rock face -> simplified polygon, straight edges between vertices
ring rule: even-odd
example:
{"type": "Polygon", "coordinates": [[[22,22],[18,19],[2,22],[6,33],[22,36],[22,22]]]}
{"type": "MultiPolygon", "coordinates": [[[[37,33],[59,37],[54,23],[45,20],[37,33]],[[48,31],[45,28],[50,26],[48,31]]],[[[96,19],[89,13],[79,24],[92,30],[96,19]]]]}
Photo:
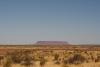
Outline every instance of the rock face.
{"type": "Polygon", "coordinates": [[[65,41],[39,41],[35,44],[42,45],[69,45],[69,43],[65,41]]]}

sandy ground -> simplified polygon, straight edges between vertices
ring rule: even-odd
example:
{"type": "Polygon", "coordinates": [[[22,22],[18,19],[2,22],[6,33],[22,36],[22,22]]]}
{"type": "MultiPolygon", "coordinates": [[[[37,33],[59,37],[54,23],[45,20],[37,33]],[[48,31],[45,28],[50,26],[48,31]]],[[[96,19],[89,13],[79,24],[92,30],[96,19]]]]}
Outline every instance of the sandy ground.
{"type": "MultiPolygon", "coordinates": [[[[80,65],[69,65],[69,67],[100,67],[100,62],[98,63],[90,62],[92,63],[84,63],[80,65]]],[[[47,62],[44,67],[64,67],[60,64],[55,64],[52,62],[47,62]]],[[[25,67],[19,64],[13,64],[12,67],[25,67]]],[[[30,67],[40,67],[39,62],[37,62],[34,64],[35,65],[30,67]]],[[[2,66],[0,66],[0,67],[4,67],[2,66]]]]}

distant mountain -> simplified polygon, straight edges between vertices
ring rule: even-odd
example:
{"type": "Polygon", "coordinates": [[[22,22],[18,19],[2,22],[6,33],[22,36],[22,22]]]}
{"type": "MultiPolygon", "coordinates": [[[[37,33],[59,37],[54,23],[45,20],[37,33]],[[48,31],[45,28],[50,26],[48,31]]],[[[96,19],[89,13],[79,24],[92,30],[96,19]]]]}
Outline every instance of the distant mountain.
{"type": "Polygon", "coordinates": [[[69,43],[65,41],[39,41],[35,43],[38,45],[69,45],[69,43]]]}

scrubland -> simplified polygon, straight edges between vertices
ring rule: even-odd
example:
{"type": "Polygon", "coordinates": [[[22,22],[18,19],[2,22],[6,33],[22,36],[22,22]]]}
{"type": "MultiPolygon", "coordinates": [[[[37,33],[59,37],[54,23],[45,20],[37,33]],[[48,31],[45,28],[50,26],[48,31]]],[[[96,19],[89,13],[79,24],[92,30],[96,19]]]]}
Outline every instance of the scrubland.
{"type": "Polygon", "coordinates": [[[0,55],[0,67],[100,67],[100,51],[94,51],[96,50],[92,51],[87,50],[89,51],[74,50],[70,51],[72,50],[29,50],[25,49],[27,50],[15,50],[11,52],[7,51],[5,55],[0,55]]]}

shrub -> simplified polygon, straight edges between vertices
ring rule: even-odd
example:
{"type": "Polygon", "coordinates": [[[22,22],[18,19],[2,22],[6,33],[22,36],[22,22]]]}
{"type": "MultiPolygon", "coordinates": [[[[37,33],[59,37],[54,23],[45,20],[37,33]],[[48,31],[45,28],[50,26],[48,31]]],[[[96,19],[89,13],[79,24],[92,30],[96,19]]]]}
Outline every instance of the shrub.
{"type": "Polygon", "coordinates": [[[21,64],[27,67],[28,67],[33,64],[32,60],[33,61],[32,55],[31,57],[30,54],[27,52],[22,54],[24,55],[21,57],[21,64]]]}
{"type": "Polygon", "coordinates": [[[56,61],[55,64],[60,64],[60,61],[56,61]]]}
{"type": "Polygon", "coordinates": [[[94,60],[96,61],[94,62],[100,62],[100,55],[96,57],[98,58],[94,60]]]}
{"type": "Polygon", "coordinates": [[[3,56],[0,56],[0,63],[1,65],[1,60],[5,59],[4,58],[3,56]]]}
{"type": "Polygon", "coordinates": [[[64,60],[64,63],[67,64],[67,63],[72,64],[80,64],[84,62],[86,60],[85,57],[84,57],[80,54],[74,54],[74,56],[69,58],[66,60],[64,60]]]}
{"type": "Polygon", "coordinates": [[[59,54],[55,54],[54,56],[54,60],[58,60],[59,58],[59,54]]]}
{"type": "Polygon", "coordinates": [[[10,57],[8,56],[7,56],[4,61],[5,61],[3,65],[3,67],[11,67],[12,62],[10,57]]]}
{"type": "Polygon", "coordinates": [[[43,57],[41,57],[40,62],[40,66],[43,67],[44,67],[45,63],[46,63],[46,59],[43,57]]]}
{"type": "Polygon", "coordinates": [[[10,57],[11,55],[12,62],[15,63],[21,63],[21,59],[22,55],[20,51],[15,51],[9,54],[10,57]]]}

